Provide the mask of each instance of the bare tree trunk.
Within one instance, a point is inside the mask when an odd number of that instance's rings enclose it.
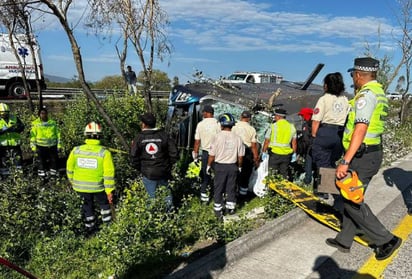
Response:
[[[91,90],[85,79],[84,71],[83,68],[81,52],[76,39],[73,34],[72,30],[70,29],[67,21],[65,18],[65,14],[63,15],[59,9],[50,1],[46,0],[42,0],[41,2],[47,5],[52,11],[54,15],[58,18],[68,37],[72,48],[73,57],[74,59],[79,77],[78,77],[85,94],[95,105],[97,109],[106,122],[116,135],[119,139],[125,150],[129,150],[129,146],[125,139],[114,124],[103,108],[94,94]],[[71,2],[63,9],[66,13]]]
[[[127,31],[124,30],[123,33],[123,45],[122,50],[121,52],[116,44],[116,51],[119,58],[120,70],[120,71],[125,83],[125,86],[127,86],[127,82],[125,76],[125,63],[127,55],[128,44],[127,42],[128,38],[127,35]]]

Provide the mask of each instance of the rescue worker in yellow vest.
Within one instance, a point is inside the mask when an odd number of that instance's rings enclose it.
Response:
[[[342,142],[345,150],[344,156],[336,170],[336,178],[341,179],[346,177],[349,169],[357,172],[359,179],[363,185],[365,190],[372,178],[379,171],[383,156],[381,136],[383,132],[388,111],[388,102],[381,84],[376,81],[377,73],[379,69],[379,61],[369,57],[354,59],[354,68],[349,70],[353,79],[355,90],[355,97],[349,102],[350,110],[345,128]],[[325,243],[345,253],[349,253],[354,237],[360,230],[375,246],[375,259],[384,260],[391,256],[395,250],[400,247],[402,240],[388,231],[385,227],[377,218],[365,202],[356,203],[344,198],[344,212],[342,224],[342,229],[335,238],[328,238]]]
[[[1,160],[0,173],[2,175],[9,175],[9,168],[13,163],[16,167],[16,169],[21,170],[22,164],[21,138],[21,134],[24,130],[24,126],[20,119],[15,115],[10,113],[10,110],[8,105],[4,103],[0,103],[0,156]]]
[[[73,188],[83,199],[83,204],[82,208],[85,219],[86,234],[90,235],[97,231],[98,228],[94,211],[94,198],[100,206],[102,219],[104,224],[110,223],[112,219],[111,210],[111,206],[113,202],[113,191],[115,187],[115,170],[112,158],[111,152],[101,145],[100,138],[101,140],[102,130],[100,124],[91,121],[85,128],[84,134],[86,137],[85,144],[74,148],[69,155],[66,168],[67,176]]]
[[[41,178],[45,178],[48,170],[51,177],[57,176],[58,162],[58,150],[61,149],[60,136],[60,131],[58,126],[56,122],[48,117],[48,112],[46,108],[41,108],[39,111],[39,117],[33,121],[30,134],[30,146],[32,150],[36,154],[37,158],[38,176]]]
[[[274,113],[274,122],[268,130],[266,131],[264,144],[262,150],[262,159],[269,155],[269,167],[284,177],[283,178],[288,180],[288,171],[289,163],[292,161],[294,156],[296,158],[297,141],[296,136],[297,134],[295,126],[285,119],[287,112],[283,109],[276,109]]]

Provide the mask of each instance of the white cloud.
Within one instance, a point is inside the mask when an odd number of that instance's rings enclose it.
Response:
[[[231,0],[226,1],[208,0],[197,0],[193,1],[185,0],[168,1],[164,0],[160,3],[168,13],[173,27],[169,35],[188,44],[192,44],[203,50],[238,51],[273,49],[285,51],[315,51],[327,54],[354,50],[350,47],[353,42],[369,40],[376,41],[380,35],[380,41],[391,40],[395,29],[384,18],[368,17],[359,18],[353,17],[335,17],[326,15],[271,11],[274,7],[255,4],[249,1]],[[305,47],[300,46],[304,43]]]

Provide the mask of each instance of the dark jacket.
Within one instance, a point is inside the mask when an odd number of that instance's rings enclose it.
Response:
[[[171,168],[178,158],[178,151],[174,140],[168,137],[167,133],[164,130],[154,129],[144,130],[136,136],[132,143],[130,156],[132,165],[146,177],[151,180],[168,179],[171,174]]]
[[[298,132],[297,149],[297,154],[303,156],[304,156],[309,152],[311,152],[312,140],[311,132],[312,130],[312,121],[310,120],[308,121],[303,121],[302,126],[302,130]]]

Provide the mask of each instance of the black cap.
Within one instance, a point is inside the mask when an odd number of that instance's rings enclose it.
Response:
[[[142,122],[150,127],[154,128],[156,125],[156,120],[155,116],[151,113],[145,113],[139,117]]]
[[[242,118],[251,118],[251,114],[250,111],[243,111],[241,115]]]
[[[212,113],[213,115],[214,111],[214,108],[210,105],[205,105],[203,108],[203,112]]]
[[[277,115],[285,117],[287,113],[285,109],[283,109],[277,108],[279,109],[275,109],[274,114]]]
[[[356,70],[368,72],[375,72],[379,70],[379,61],[373,58],[369,57],[363,57],[361,58],[355,58],[354,61],[354,67],[347,70],[349,71],[347,72],[351,72]]]

